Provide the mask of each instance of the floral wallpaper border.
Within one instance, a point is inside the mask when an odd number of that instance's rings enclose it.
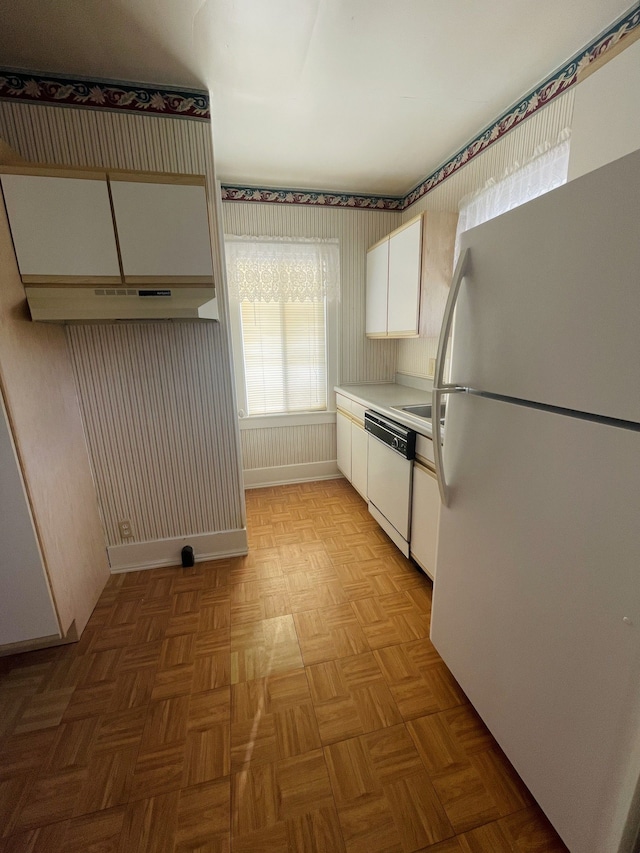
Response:
[[[483,151],[538,110],[542,108],[577,82],[578,74],[640,25],[640,4],[636,4],[625,16],[563,67],[507,111],[490,126],[464,147],[405,196],[402,201],[402,209],[406,208],[433,189]]]
[[[0,99],[122,111],[204,120],[210,120],[209,99],[207,92],[162,88],[141,84],[74,79],[50,75],[36,74],[20,70],[0,69]]]
[[[578,74],[640,25],[640,3],[637,3],[628,13],[563,67],[508,110],[464,147],[404,196],[388,197],[290,189],[271,189],[222,184],[222,201],[305,205],[370,210],[404,210],[460,169],[515,127],[576,83]],[[0,69],[0,100],[13,100],[140,113],[210,121],[209,97],[206,92],[188,91],[125,83],[71,79],[52,75],[34,74],[20,70]]]
[[[221,189],[223,201],[233,201],[307,205],[362,209],[403,210],[403,197],[386,197],[299,190],[253,188],[222,184]]]

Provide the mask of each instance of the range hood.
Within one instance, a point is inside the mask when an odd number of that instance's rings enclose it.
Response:
[[[25,290],[32,320],[57,323],[72,323],[204,320],[212,321],[219,320],[217,301],[214,287],[183,284],[136,287],[130,285],[114,287],[83,286],[75,283],[67,285],[26,285]]]

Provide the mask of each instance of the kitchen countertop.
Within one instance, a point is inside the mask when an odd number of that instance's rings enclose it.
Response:
[[[427,437],[431,437],[432,431],[431,421],[399,410],[392,407],[420,404],[431,404],[431,391],[420,390],[397,383],[380,383],[378,384],[352,384],[335,386],[335,391],[404,425]]]

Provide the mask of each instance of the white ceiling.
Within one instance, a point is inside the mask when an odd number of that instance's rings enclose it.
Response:
[[[524,94],[558,68],[631,7],[629,0],[348,0],[19,0],[0,0],[0,63],[5,66],[63,74],[210,89],[217,170],[222,183],[403,195]]]

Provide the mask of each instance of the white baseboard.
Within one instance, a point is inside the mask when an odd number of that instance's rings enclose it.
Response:
[[[247,469],[243,471],[244,487],[248,489],[335,478],[342,477],[335,460],[318,462],[288,465],[263,468]]]
[[[156,568],[162,566],[181,565],[181,550],[186,544],[193,547],[196,562],[248,554],[247,529],[238,529],[189,536],[110,546],[107,550],[112,573],[117,573]]]

